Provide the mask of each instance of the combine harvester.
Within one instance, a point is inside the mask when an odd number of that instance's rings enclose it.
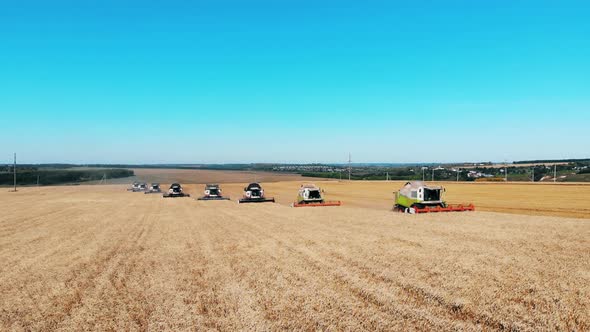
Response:
[[[204,196],[198,198],[197,200],[209,201],[210,200],[230,200],[230,198],[229,197],[225,197],[222,195],[222,191],[219,185],[217,184],[206,184],[204,192]]]
[[[132,191],[135,192],[144,192],[148,190],[147,185],[147,183],[138,183],[138,184],[133,186]]]
[[[244,188],[244,193],[242,198],[238,202],[239,204],[244,203],[254,203],[275,202],[275,198],[266,198],[265,193],[260,184],[256,183],[252,183],[248,185],[248,186]]]
[[[131,188],[128,188],[127,191],[131,191],[135,192],[139,187],[140,182],[139,184],[139,182],[134,182],[131,186]]]
[[[152,183],[149,188],[144,194],[152,194],[161,193],[162,191],[159,183]]]
[[[322,192],[320,188],[313,184],[303,184],[299,190],[298,197],[296,202],[291,205],[294,207],[310,207],[333,206],[340,206],[342,202],[338,201],[325,201],[322,196]]]
[[[173,183],[170,187],[167,193],[164,193],[163,196],[165,198],[169,198],[186,197],[190,197],[190,194],[188,194],[184,193],[182,188],[180,184],[176,183]]]
[[[475,208],[473,204],[465,205],[448,205],[443,199],[443,194],[446,190],[441,186],[429,186],[421,181],[414,181],[406,183],[399,191],[395,193],[395,204],[393,210],[395,211],[413,214],[436,212],[452,212],[475,211]]]

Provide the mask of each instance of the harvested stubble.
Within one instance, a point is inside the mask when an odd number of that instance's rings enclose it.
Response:
[[[292,209],[279,204],[238,205],[233,202],[198,202],[192,199],[172,199],[129,193],[120,186],[84,186],[55,188],[26,188],[17,193],[0,192],[0,330],[161,330],[280,330],[452,330],[590,330],[590,220],[514,215],[485,212],[408,216],[387,211],[359,208]]]

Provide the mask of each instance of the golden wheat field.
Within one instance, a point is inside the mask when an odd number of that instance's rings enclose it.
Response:
[[[392,193],[401,183],[321,182],[327,199],[343,200],[343,207],[298,209],[287,206],[295,197],[299,182],[266,183],[267,195],[277,196],[278,204],[237,204],[233,201],[201,202],[195,200],[203,185],[187,185],[191,198],[164,199],[160,196],[126,192],[124,185],[24,188],[16,193],[0,190],[0,330],[101,330],[174,331],[369,330],[510,330],[519,331],[558,330],[584,331],[590,328],[590,186],[490,184],[446,184],[450,202],[475,202],[478,212],[415,215],[391,213]],[[222,187],[235,200],[244,184],[227,184]]]
[[[295,199],[298,187],[303,183],[314,182],[322,187],[326,192],[326,198],[344,201],[347,206],[381,209],[388,209],[392,208],[393,192],[400,188],[405,182],[401,181],[330,181],[314,178],[306,178],[298,175],[264,172],[200,170],[146,169],[134,169],[136,176],[133,180],[163,183],[163,188],[172,182],[180,182],[192,193],[201,194],[204,183],[222,183],[226,194],[235,198],[241,196],[243,188],[248,182],[262,182],[268,193],[276,198],[279,203],[288,205]],[[506,183],[444,182],[439,183],[447,188],[446,197],[450,203],[474,203],[480,211],[504,212],[521,214],[561,216],[590,219],[590,183],[540,183],[510,182]],[[119,179],[115,183],[130,183],[130,179]]]

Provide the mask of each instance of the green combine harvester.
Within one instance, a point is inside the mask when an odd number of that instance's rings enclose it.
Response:
[[[448,205],[443,198],[445,188],[441,186],[430,186],[421,181],[412,181],[406,183],[399,191],[395,193],[395,202],[393,210],[395,211],[413,214],[419,213],[438,212],[450,212],[475,211],[473,204],[465,205]]]

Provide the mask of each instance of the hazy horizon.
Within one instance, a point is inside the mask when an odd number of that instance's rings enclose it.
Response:
[[[585,158],[589,155],[590,88],[590,3],[582,1],[498,1],[487,3],[468,1],[436,1],[420,3],[331,1],[313,2],[234,1],[194,2],[107,1],[87,3],[72,1],[26,1],[0,4],[0,110],[4,126],[0,134],[0,163],[11,163],[13,151],[18,153],[20,163],[116,163],[135,164],[174,163],[344,163],[351,152],[354,163],[446,163],[461,160],[488,161]]]
[[[59,162],[37,163],[19,163],[19,165],[60,165],[91,166],[95,165],[106,166],[113,166],[148,167],[153,166],[158,167],[188,167],[211,166],[252,165],[316,165],[339,166],[345,166],[349,165],[347,162],[334,163],[326,162],[302,163],[287,163],[265,162],[246,162],[218,163],[73,163]],[[468,161],[430,162],[353,162],[349,164],[355,166],[417,166],[428,165],[432,166],[443,165],[466,165],[491,163],[495,165],[507,163],[506,164],[510,165],[516,162],[524,163],[531,162],[542,163],[561,162],[565,160],[590,160],[590,158],[582,158],[555,160],[547,159],[525,160],[503,161]],[[0,164],[10,166],[13,162]]]

